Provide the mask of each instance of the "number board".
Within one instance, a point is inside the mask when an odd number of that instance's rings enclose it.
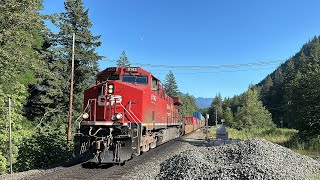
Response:
[[[127,72],[138,72],[138,67],[128,67],[124,70]]]
[[[116,67],[110,67],[106,69],[106,71],[113,72],[117,71],[116,70]]]

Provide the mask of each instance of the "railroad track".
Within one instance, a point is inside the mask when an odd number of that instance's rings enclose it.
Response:
[[[37,177],[30,177],[24,179],[50,180],[54,180],[59,179],[59,180],[84,179],[96,180],[107,179],[126,179],[131,178],[125,176],[127,172],[135,168],[137,164],[141,164],[151,158],[160,153],[163,153],[169,147],[175,146],[179,147],[179,142],[180,144],[182,139],[178,138],[161,145],[158,147],[142,154],[143,155],[133,157],[130,161],[128,161],[122,166],[114,165],[112,166],[108,165],[94,166],[92,167],[88,164],[79,164],[69,167],[65,168],[41,175],[37,175]]]

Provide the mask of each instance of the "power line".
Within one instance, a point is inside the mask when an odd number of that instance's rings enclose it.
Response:
[[[221,73],[236,72],[242,72],[247,71],[258,70],[269,69],[273,69],[277,67],[278,66],[274,66],[274,67],[263,68],[249,69],[236,70],[224,71],[212,71],[208,72],[210,71],[202,72],[174,72],[175,76],[177,74],[212,74]],[[151,70],[149,71],[153,74],[161,75],[159,74],[168,74],[165,72],[155,72]]]
[[[202,71],[206,68],[196,68],[194,69],[189,68],[185,69],[177,69],[171,70],[175,72],[176,71],[186,71],[190,72],[190,70],[198,72],[201,71]],[[170,70],[162,68],[158,69],[160,68],[155,69],[151,68],[146,68],[146,70],[154,72],[167,72]],[[270,64],[270,67],[267,68],[272,68],[280,66],[277,64]],[[237,69],[242,69],[247,70],[243,68],[249,68],[247,67],[242,67]],[[224,68],[227,69],[235,69],[233,68]],[[267,65],[263,66],[265,67],[269,66]],[[248,67],[251,68],[253,67]]]
[[[171,65],[160,65],[150,64],[136,63],[132,63],[132,64],[140,66],[149,67],[158,67],[163,68],[182,69],[212,69],[231,68],[240,68],[245,67],[260,66],[273,65],[275,64],[280,65],[278,64],[284,62],[282,61],[261,61],[263,62],[258,62],[239,64],[234,64],[216,65],[201,65],[203,66],[195,65],[189,66]]]
[[[265,61],[248,63],[238,64],[233,64],[215,65],[192,65],[188,66],[176,65],[171,65],[153,64],[149,64],[132,62],[131,64],[143,67],[154,67],[163,68],[182,69],[212,69],[231,68],[240,68],[245,67],[260,66],[275,65],[279,65],[279,63],[283,63],[284,62],[279,60],[275,60],[273,61]],[[116,62],[116,60],[106,59],[105,60],[101,60],[103,61]]]

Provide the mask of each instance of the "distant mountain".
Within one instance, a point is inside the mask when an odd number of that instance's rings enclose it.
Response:
[[[211,104],[213,100],[213,98],[209,98],[197,97],[199,98],[195,98],[197,105],[198,108],[202,109],[210,107]]]

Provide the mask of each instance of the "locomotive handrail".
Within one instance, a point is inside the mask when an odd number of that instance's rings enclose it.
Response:
[[[129,110],[135,117],[135,118],[139,120],[140,122],[140,123],[142,122],[138,119],[140,118],[137,118],[135,114],[132,112],[131,108],[131,104],[132,102],[130,100],[129,105]]]
[[[88,112],[90,112],[91,115],[91,101],[95,100],[93,99],[89,99],[87,105],[83,111],[83,113],[74,121],[77,123],[78,123],[80,129],[80,123],[82,122],[83,118],[81,119],[82,115],[86,112],[90,105],[90,108]],[[78,121],[80,118],[81,120],[79,122]]]
[[[120,102],[121,107],[127,112],[128,112],[128,113],[136,124],[139,125],[137,124],[142,122],[140,121],[139,118],[136,117],[134,113],[130,110],[130,111],[126,109],[124,105],[121,103]],[[135,118],[140,122],[138,122],[133,118]]]

